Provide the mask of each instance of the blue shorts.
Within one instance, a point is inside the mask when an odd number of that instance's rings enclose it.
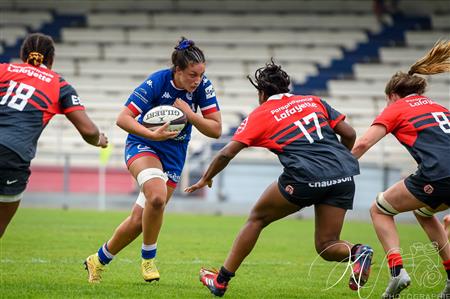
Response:
[[[127,139],[125,150],[125,161],[128,168],[133,161],[143,156],[151,156],[159,159],[163,167],[163,171],[167,174],[168,178],[167,185],[171,187],[175,188],[178,182],[180,181],[181,173],[183,169],[186,157],[187,149],[188,144],[183,142],[152,142],[146,143],[136,140]]]
[[[450,177],[438,180],[432,181],[424,177],[420,174],[413,174],[409,176],[404,180],[406,188],[420,201],[434,209],[438,207],[442,204],[450,205]]]

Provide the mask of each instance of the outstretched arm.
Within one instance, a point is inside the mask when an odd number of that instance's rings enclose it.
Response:
[[[357,140],[351,152],[358,159],[367,151],[380,140],[385,136],[387,131],[386,130],[385,126],[376,124],[374,125],[373,125],[366,131],[364,135]]]
[[[231,141],[217,154],[200,180],[192,186],[185,188],[184,192],[191,193],[198,189],[202,188],[207,185],[211,188],[212,182],[212,178],[226,167],[231,160],[243,149],[247,146],[240,142],[235,141]]]
[[[89,117],[85,111],[86,110],[76,110],[66,114],[66,116],[72,123],[76,128],[86,142],[90,144],[95,146],[99,146],[104,148],[107,147],[108,141],[107,137],[102,133],[101,134],[97,127]]]

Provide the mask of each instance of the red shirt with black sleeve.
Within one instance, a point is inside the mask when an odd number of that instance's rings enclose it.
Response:
[[[15,152],[25,161],[31,161],[35,156],[37,141],[42,132],[52,117],[56,114],[66,114],[73,111],[85,109],[80,100],[74,88],[69,84],[58,74],[48,69],[44,66],[36,67],[26,63],[20,64],[6,63],[0,65],[0,144],[10,149]]]
[[[271,97],[264,103],[254,110],[241,124],[232,139],[248,146],[264,147],[275,153],[284,167],[284,171],[299,182],[313,182],[351,176],[359,174],[359,166],[357,161],[347,148],[340,143],[333,129],[345,116],[334,109],[319,97],[287,94],[279,94]]]
[[[373,125],[384,125],[388,133],[392,133],[406,148],[418,164],[418,170],[419,174],[432,181],[450,177],[450,114],[448,109],[436,103],[429,98],[421,95],[411,95],[398,100],[394,103],[386,107],[374,121]]]

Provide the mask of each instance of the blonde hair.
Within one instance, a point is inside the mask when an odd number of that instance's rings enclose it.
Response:
[[[44,57],[43,55],[37,52],[30,52],[27,58],[26,63],[30,64],[37,67],[41,65],[43,63]]]
[[[415,62],[410,68],[408,73],[398,72],[391,77],[385,88],[385,94],[388,95],[395,93],[402,97],[415,93],[420,94],[424,94],[427,84],[426,79],[419,76],[415,76],[414,74],[429,75],[437,74],[445,72],[450,72],[450,41],[446,41],[440,40],[432,47],[427,54]]]

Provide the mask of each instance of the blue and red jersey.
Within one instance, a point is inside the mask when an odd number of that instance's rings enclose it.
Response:
[[[157,106],[164,105],[172,105],[177,98],[184,100],[192,109],[195,112],[200,108],[202,115],[206,115],[220,110],[217,101],[214,88],[212,84],[206,76],[203,76],[202,81],[195,91],[191,93],[183,89],[180,89],[175,86],[173,80],[173,74],[171,69],[163,69],[152,74],[139,86],[133,92],[125,104],[135,115],[139,117],[137,122],[142,123],[143,116],[151,109]],[[152,141],[129,133],[128,139],[132,141],[139,141],[152,146],[164,146],[164,143],[181,142],[189,142],[192,129],[192,124],[188,123],[176,138],[165,141]]]
[[[5,63],[0,65],[0,144],[14,151],[25,161],[30,161],[34,158],[36,151],[37,141],[46,125],[55,114],[66,114],[76,110],[84,110],[84,106],[81,105],[80,100],[74,88],[69,84],[58,74],[48,69],[44,66],[36,67],[25,63],[19,64]]]
[[[255,109],[241,124],[234,135],[233,140],[251,146],[267,148],[277,155],[286,172],[299,182],[312,182],[351,176],[359,174],[359,165],[357,161],[347,148],[340,143],[333,129],[339,122],[345,119],[344,115],[335,110],[324,101],[315,96],[309,96],[286,94],[279,94],[270,97],[267,101]]]
[[[151,74],[143,83],[134,90],[125,104],[134,114],[138,118],[138,122],[142,123],[143,116],[151,109],[157,106],[164,105],[172,105],[177,98],[184,100],[191,108],[195,113],[199,108],[203,116],[219,111],[219,107],[217,101],[214,88],[206,76],[203,76],[202,81],[195,91],[191,93],[185,90],[177,88],[174,84],[173,79],[173,74],[171,69],[164,69]],[[125,150],[125,160],[128,166],[136,159],[144,155],[156,155],[160,160],[163,166],[163,170],[169,177],[170,186],[175,187],[180,178],[181,173],[184,166],[188,143],[191,136],[192,124],[187,123],[185,127],[177,137],[163,141],[154,141],[129,133]]]
[[[394,103],[386,107],[374,121],[373,125],[377,124],[385,126],[388,133],[392,133],[406,148],[418,164],[418,170],[421,175],[430,180],[439,180],[450,176],[450,113],[448,109],[434,102],[427,97],[420,95],[411,95],[398,100]]]

